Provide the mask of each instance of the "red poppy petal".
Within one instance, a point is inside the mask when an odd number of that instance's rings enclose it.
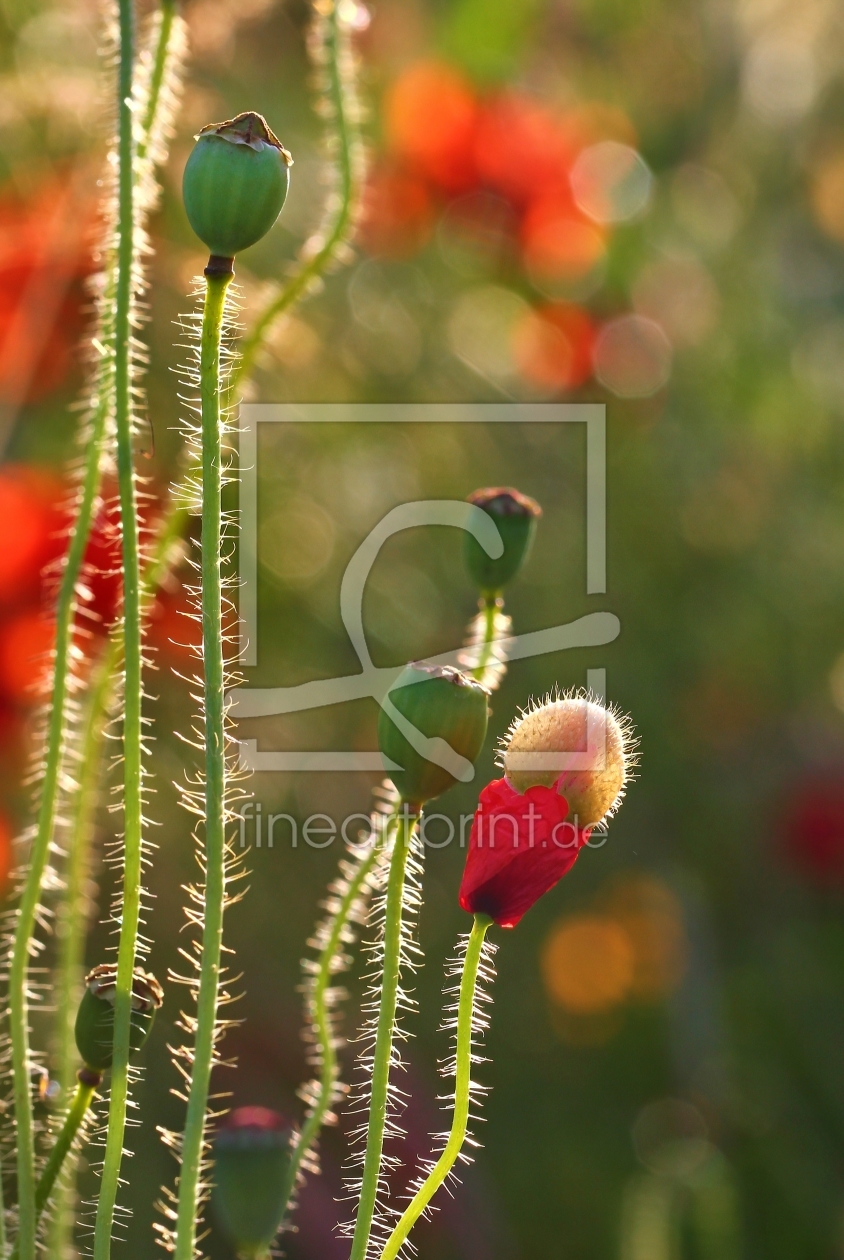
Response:
[[[493,782],[482,792],[472,828],[469,851],[460,891],[460,904],[469,911],[486,913],[503,926],[512,926],[537,899],[571,868],[587,835],[567,821],[568,803],[554,788],[533,787],[523,794],[517,793],[504,778]]]

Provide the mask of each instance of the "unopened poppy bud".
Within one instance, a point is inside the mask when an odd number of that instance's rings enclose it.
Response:
[[[183,196],[187,216],[193,230],[209,249],[212,256],[228,259],[260,240],[273,226],[285,202],[289,185],[289,168],[293,160],[259,113],[245,112],[228,121],[202,128],[186,165],[183,180]]]
[[[412,662],[399,676],[384,701],[378,724],[379,746],[387,764],[387,771],[404,801],[420,805],[442,794],[457,781],[469,781],[472,776],[472,766],[483,746],[488,721],[488,692],[482,685],[455,668],[432,665],[424,662]],[[390,762],[400,766],[401,770],[390,769]]]
[[[614,812],[621,800],[632,763],[632,739],[628,722],[601,704],[584,696],[571,696],[547,701],[529,710],[513,723],[507,735],[503,761],[506,778],[515,791],[522,793],[535,786],[554,787],[568,801],[569,813],[580,828],[593,827]]]
[[[537,521],[542,513],[540,506],[531,498],[512,488],[497,487],[477,490],[469,496],[468,501],[486,512],[493,520],[500,533],[504,553],[496,559],[490,557],[470,532],[464,533],[464,557],[469,574],[477,587],[487,597],[498,595],[517,574],[527,558],[535,535]]]
[[[233,1111],[214,1141],[213,1205],[221,1226],[229,1238],[240,1260],[252,1260],[267,1254],[280,1225],[286,1206],[286,1188],[291,1156],[291,1131],[279,1114],[263,1107],[245,1107]]]
[[[117,965],[110,963],[97,966],[86,976],[84,993],[80,1003],[75,1026],[75,1037],[79,1054],[88,1068],[100,1073],[112,1065],[114,1025],[114,1010],[117,982]],[[133,1052],[139,1051],[148,1037],[157,1010],[163,1003],[163,990],[152,974],[136,969],[133,974],[130,1046]]]

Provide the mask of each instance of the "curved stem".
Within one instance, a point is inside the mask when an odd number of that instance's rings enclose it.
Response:
[[[13,1073],[17,1155],[19,1241],[21,1260],[33,1260],[35,1252],[34,1177],[34,1150],[29,1048],[27,976],[37,911],[56,821],[59,795],[64,765],[69,693],[72,674],[71,656],[77,599],[76,592],[102,476],[100,467],[107,407],[99,407],[95,413],[80,500],[57,602],[54,676],[44,758],[44,770],[35,837],[30,854],[28,871],[17,914],[9,971],[9,1008],[11,1049]]]
[[[204,918],[192,1070],[185,1129],[182,1144],[174,1260],[193,1260],[205,1141],[206,1113],[216,1034],[225,896],[225,796],[226,786],[221,547],[222,535],[222,433],[220,395],[220,353],[225,294],[233,274],[209,274],[211,267],[206,270],[206,287],[200,347],[200,382],[202,437],[202,611],[205,735],[205,854]]]
[[[467,945],[460,986],[457,1021],[455,1100],[451,1130],[445,1148],[396,1225],[378,1260],[395,1260],[411,1229],[451,1171],[462,1149],[467,1133],[471,1096],[472,1037],[477,979],[484,940],[492,921],[488,916],[476,915]]]
[[[131,101],[134,34],[133,0],[119,0],[120,52],[118,70],[118,95],[119,139],[117,271],[114,338],[117,465],[122,534],[124,654],[125,685],[123,735],[124,797],[124,861],[108,1129],[97,1211],[93,1252],[95,1260],[108,1260],[123,1151],[128,1095],[132,982],[136,959],[141,899],[142,851],[142,686],[141,597],[137,509],[133,461],[131,338],[132,272],[134,248],[134,151]]]
[[[33,936],[41,890],[55,828],[66,753],[66,741],[78,583],[100,490],[102,456],[112,396],[111,386],[115,365],[112,356],[105,356],[100,366],[96,402],[87,439],[87,451],[77,510],[56,603],[56,632],[50,713],[44,746],[44,765],[35,835],[29,856],[29,866],[18,909],[9,965],[9,1017],[16,1133],[18,1198],[18,1244],[22,1260],[31,1260],[35,1253],[34,1168],[34,1145],[29,1054],[29,1019],[27,977]],[[107,346],[113,337],[107,293],[100,338]]]
[[[137,146],[137,158],[140,163],[148,156],[155,130],[170,50],[170,42],[176,10],[176,0],[160,0],[160,22],[152,69],[149,82],[147,101]]]
[[[350,914],[380,855],[379,850],[381,843],[389,845],[391,834],[398,822],[397,814],[393,814],[384,830],[383,839],[375,837],[371,850],[359,864],[337,909],[328,938],[320,955],[313,986],[312,1009],[312,1021],[322,1060],[318,1096],[304,1125],[292,1153],[289,1168],[283,1189],[283,1199],[287,1208],[294,1192],[301,1163],[317,1136],[332,1102],[338,1071],[337,1055],[332,1033],[328,994],[332,978],[332,966],[341,944]]]
[[[325,71],[328,77],[328,96],[334,116],[337,148],[336,162],[339,175],[338,203],[336,211],[325,232],[321,246],[305,261],[261,313],[240,346],[240,360],[233,370],[230,391],[234,391],[240,381],[247,378],[254,364],[255,358],[270,328],[280,315],[291,308],[325,272],[351,227],[357,193],[354,151],[357,137],[351,86],[344,71],[343,59],[351,55],[344,42],[347,38],[340,25],[337,0],[331,0],[325,16]]]
[[[101,1074],[84,1068],[79,1076],[76,1090],[63,1124],[37,1184],[35,1200],[36,1218],[40,1218],[49,1201],[55,1183],[95,1095],[95,1091],[101,1080]],[[19,1260],[19,1247],[17,1243],[11,1254],[11,1260]]]
[[[78,1060],[74,1031],[76,1015],[83,989],[85,944],[90,914],[90,898],[87,885],[91,875],[91,857],[105,719],[112,682],[109,652],[106,648],[95,667],[80,740],[80,777],[74,798],[70,821],[65,897],[59,922],[59,948],[54,996],[56,1040],[55,1048],[56,1074],[63,1100],[70,1096]],[[73,1180],[59,1188],[49,1231],[49,1254],[56,1260],[63,1260],[72,1228]]]
[[[382,1153],[387,1117],[390,1072],[393,1065],[393,1047],[399,986],[402,949],[402,917],[404,902],[406,871],[413,833],[419,816],[419,809],[402,801],[399,813],[399,822],[389,870],[384,916],[383,968],[378,1018],[373,1053],[369,1116],[363,1168],[350,1260],[366,1260],[379,1187]]]

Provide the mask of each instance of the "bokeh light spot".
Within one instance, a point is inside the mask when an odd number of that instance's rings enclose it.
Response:
[[[515,375],[517,370],[513,354],[514,329],[530,309],[525,301],[512,291],[500,286],[486,285],[464,292],[455,305],[448,326],[449,338],[453,352],[483,376],[496,380],[508,379]]]
[[[516,362],[522,375],[532,382],[552,390],[576,389],[591,378],[595,329],[587,313],[578,306],[556,302],[527,312],[514,328],[513,349]]]
[[[307,496],[297,494],[262,522],[259,531],[259,552],[262,568],[286,586],[306,584],[316,579],[329,562],[333,553],[336,532],[333,520],[321,506]]]
[[[605,910],[625,931],[633,949],[633,973],[630,985],[630,996],[644,1002],[660,1001],[672,993],[680,983],[687,968],[688,948],[681,904],[673,891],[666,883],[651,875],[635,875],[627,877],[612,890],[605,903]]]
[[[671,345],[662,327],[653,320],[639,315],[624,315],[605,324],[598,337],[595,352],[596,375],[602,384],[619,397],[628,398],[647,397],[654,394],[666,384],[671,373],[672,353]]]
[[[760,37],[751,46],[745,59],[742,77],[742,87],[745,98],[752,111],[762,120],[773,125],[783,125],[799,120],[813,105],[819,84],[814,54],[809,44],[802,40],[777,37]]]
[[[552,930],[543,946],[541,964],[545,987],[551,1001],[573,1014],[593,1014],[609,1010],[626,999],[633,983],[635,963],[633,946],[624,928],[608,917],[595,914],[585,914],[560,921]]]
[[[695,346],[704,341],[717,325],[720,306],[718,290],[708,270],[694,258],[672,258],[659,260],[647,265],[639,275],[633,289],[633,302],[638,313],[650,318],[662,326],[672,341],[678,345]]]
[[[649,200],[652,180],[649,168],[639,153],[631,147],[612,140],[607,140],[588,147],[579,155],[572,168],[570,178],[575,202],[580,210],[598,223],[609,224],[629,220],[643,211]]]

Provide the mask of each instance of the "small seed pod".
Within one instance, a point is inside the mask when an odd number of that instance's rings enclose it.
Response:
[[[193,230],[209,249],[212,256],[229,259],[260,240],[273,226],[285,202],[289,185],[289,168],[293,160],[259,113],[245,112],[228,121],[202,128],[186,165],[183,180],[183,195],[186,212]]]
[[[550,699],[526,712],[514,722],[505,738],[503,761],[506,779],[515,791],[522,793],[535,786],[555,787],[568,802],[570,819],[580,828],[593,827],[615,811],[620,804],[631,769],[635,763],[633,741],[629,722],[601,704],[584,696],[569,696],[558,699]]]
[[[213,1203],[215,1214],[241,1260],[249,1260],[265,1256],[276,1235],[286,1208],[285,1188],[291,1155],[291,1131],[278,1113],[262,1107],[245,1107],[232,1112],[214,1141]]]
[[[86,977],[86,987],[78,1010],[75,1028],[75,1037],[79,1053],[88,1068],[100,1073],[111,1066],[113,1052],[114,1016],[117,976],[117,964],[110,963],[97,966]],[[156,1011],[163,1003],[163,991],[155,976],[136,968],[133,975],[130,1045],[133,1052],[139,1051],[145,1042],[152,1027]]]
[[[498,487],[477,490],[468,497],[468,502],[480,508],[493,518],[503,544],[503,554],[495,560],[487,554],[471,533],[464,532],[464,558],[470,576],[485,598],[498,596],[505,586],[517,575],[528,556],[536,530],[537,519],[543,514],[540,506],[531,498],[514,489]]]
[[[388,695],[389,702],[424,738],[439,742],[428,750],[438,756],[438,761],[432,760],[414,747],[385,708],[380,711],[378,730],[379,746],[385,759],[402,767],[401,771],[388,769],[388,773],[405,802],[419,805],[442,794],[455,783],[460,775],[455,770],[453,753],[468,763],[474,763],[484,743],[488,717],[488,692],[483,686],[457,669],[413,661],[399,676]]]

